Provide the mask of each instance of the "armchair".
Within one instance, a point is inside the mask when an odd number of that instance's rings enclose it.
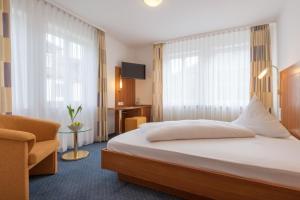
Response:
[[[57,151],[58,147],[57,132],[60,125],[54,122],[47,121],[18,116],[14,116],[0,115],[0,195],[2,199],[21,200],[29,200],[29,175],[54,174],[57,172]]]

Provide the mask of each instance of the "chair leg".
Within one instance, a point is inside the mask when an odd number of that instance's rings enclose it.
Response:
[[[55,151],[38,164],[31,169],[30,168],[29,174],[32,175],[47,175],[56,174],[57,172],[57,151]]]

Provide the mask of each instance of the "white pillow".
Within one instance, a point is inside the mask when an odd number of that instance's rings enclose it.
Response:
[[[216,121],[210,120],[212,121],[204,120],[199,122],[197,119],[198,123],[184,123],[184,122],[172,125],[168,125],[162,126],[158,128],[154,128],[146,133],[146,137],[149,142],[163,141],[182,140],[205,139],[214,139],[237,138],[248,138],[255,137],[256,134],[251,130],[239,125],[226,122]]]
[[[291,136],[287,129],[272,115],[267,111],[261,101],[255,96],[251,99],[251,100],[245,111],[239,116],[237,120],[233,121],[232,123],[240,125],[250,129],[256,133],[256,134],[275,138],[286,138],[290,136]]]

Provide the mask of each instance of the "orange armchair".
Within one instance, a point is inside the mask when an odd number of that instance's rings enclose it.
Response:
[[[47,121],[18,116],[14,116],[0,115],[0,198],[14,200],[29,200],[29,175],[54,174],[57,172],[57,152],[58,146],[57,133],[60,125],[54,122]]]

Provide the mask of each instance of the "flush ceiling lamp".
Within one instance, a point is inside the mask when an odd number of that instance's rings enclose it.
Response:
[[[144,0],[144,3],[149,6],[152,7],[156,7],[162,3],[162,0]]]

